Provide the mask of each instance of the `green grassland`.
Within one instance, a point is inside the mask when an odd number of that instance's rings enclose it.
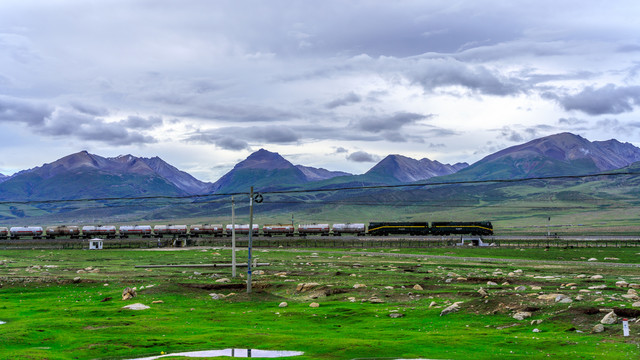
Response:
[[[638,266],[614,266],[623,263],[640,265],[638,248],[568,249],[511,249],[495,248],[407,250],[316,250],[254,249],[252,257],[271,264],[254,270],[252,294],[246,292],[246,269],[238,268],[238,277],[232,278],[230,268],[138,268],[134,265],[230,263],[231,250],[194,248],[185,250],[66,250],[11,250],[0,253],[0,322],[0,359],[124,359],[188,351],[240,348],[304,351],[304,355],[290,359],[390,359],[401,358],[460,359],[549,359],[634,359],[640,357],[640,324],[636,323],[640,308],[633,308],[627,289],[615,285],[619,280],[640,284]],[[630,324],[631,336],[623,337],[621,324],[606,325],[603,333],[590,332],[605,314],[599,309],[613,309],[633,319]],[[575,300],[568,304],[538,299],[538,295],[561,293]],[[138,296],[125,302],[120,298],[124,287],[136,287]],[[143,303],[151,309],[136,311],[121,308],[132,303]],[[460,310],[440,317],[443,309],[459,301]],[[517,311],[531,311],[532,317],[519,321],[512,317]],[[300,283],[318,283],[305,292],[297,289]],[[246,262],[247,250],[237,252],[239,261]],[[477,292],[481,287],[489,293],[485,297]],[[225,295],[214,301],[212,293]],[[320,304],[316,309],[308,306],[313,302]],[[279,307],[280,302],[288,302],[288,307]],[[594,256],[599,262],[586,261]],[[591,279],[596,273],[604,278]]]

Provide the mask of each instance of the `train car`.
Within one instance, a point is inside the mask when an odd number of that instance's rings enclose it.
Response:
[[[21,237],[31,236],[34,239],[41,239],[43,234],[43,228],[39,226],[25,226],[21,227],[11,227],[9,231],[11,239],[18,239]]]
[[[340,223],[336,224],[333,224],[332,229],[332,234],[335,236],[341,236],[342,234],[359,235],[357,236],[365,235],[366,229],[364,223]]]
[[[120,238],[127,238],[130,236],[135,236],[144,238],[148,238],[152,236],[152,227],[149,225],[123,225],[119,227],[119,232]]]
[[[196,237],[207,235],[216,237],[224,235],[224,228],[222,224],[206,224],[202,225],[191,225],[190,230],[190,235]]]
[[[428,222],[369,222],[368,234],[375,236],[398,235],[429,235],[429,226]]]
[[[9,229],[6,227],[0,227],[0,239],[7,239],[9,236]]]
[[[82,226],[82,237],[86,239],[93,237],[103,236],[107,238],[115,238],[117,234],[117,230],[115,226],[109,225],[100,225],[96,226]]]
[[[485,221],[479,222],[432,222],[430,227],[432,235],[450,235],[459,234],[463,235],[467,234],[474,235],[493,235],[493,228],[491,222]]]
[[[62,225],[60,226],[48,226],[45,230],[45,234],[48,239],[53,239],[57,237],[62,237],[66,236],[72,239],[76,239],[80,237],[81,234],[79,226],[70,226]]]
[[[238,234],[243,234],[248,235],[249,233],[249,228],[250,228],[249,224],[235,224],[235,226],[234,227],[230,224],[226,225],[226,232],[227,236],[231,236],[232,234],[232,229],[235,228],[235,233]],[[259,225],[257,224],[253,224],[252,227],[252,235],[259,235]]]
[[[187,225],[156,225],[154,228],[154,232],[155,236],[161,238],[165,235],[175,236],[180,237],[188,237],[188,230]]]
[[[269,224],[263,226],[263,232],[264,236],[270,237],[274,235],[283,235],[289,237],[294,235],[295,228],[293,224]]]
[[[299,224],[298,227],[298,232],[300,236],[312,235],[316,235],[327,236],[330,234],[330,228],[329,224]]]

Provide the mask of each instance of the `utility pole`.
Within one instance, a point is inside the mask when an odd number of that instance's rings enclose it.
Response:
[[[253,212],[253,186],[251,186],[250,191],[250,214],[249,223],[248,246],[248,262],[247,293],[251,293],[252,271],[251,263],[252,257],[252,246]]]
[[[236,276],[236,254],[235,223],[235,211],[234,207],[235,207],[234,197],[232,195],[231,199],[232,211],[232,277],[235,278]]]

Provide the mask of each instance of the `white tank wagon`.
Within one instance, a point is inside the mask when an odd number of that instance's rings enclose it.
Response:
[[[330,228],[329,224],[300,224],[298,227],[298,232],[300,236],[315,235],[328,236],[330,232]]]
[[[249,228],[250,230],[249,224],[235,224],[235,230],[236,234],[249,234]],[[252,234],[254,235],[258,235],[259,233],[259,225],[257,224],[253,224],[252,229],[253,229]],[[226,234],[231,237],[233,227],[230,223],[226,227]]]
[[[148,238],[152,236],[152,227],[149,225],[123,225],[119,227],[119,232],[120,238],[127,238],[130,236],[135,236],[144,238]]]
[[[45,232],[47,238],[52,239],[59,237],[67,236],[72,239],[76,239],[80,237],[81,232],[79,226],[70,226],[63,225],[59,226],[50,226],[46,227]]]
[[[362,236],[365,235],[366,231],[365,224],[363,223],[340,223],[336,224],[333,224],[332,230],[333,236],[341,236],[342,234],[346,234]]]
[[[43,234],[43,228],[39,226],[23,226],[21,227],[11,227],[9,231],[11,239],[17,239],[21,237],[26,237],[30,236],[34,239],[41,239]]]
[[[288,237],[294,235],[295,227],[291,224],[269,224],[263,226],[262,230],[264,235],[270,237],[274,235],[284,235]]]
[[[224,236],[224,228],[222,224],[205,224],[203,225],[191,225],[190,230],[190,234],[195,237],[207,235],[212,236]]]
[[[7,239],[9,236],[9,229],[6,227],[0,227],[0,239]]]
[[[97,226],[90,225],[82,227],[82,234],[83,238],[87,239],[93,237],[102,236],[108,238],[115,238],[117,234],[117,230],[115,226],[111,225],[101,225]]]
[[[187,225],[155,225],[153,231],[156,237],[162,238],[166,235],[172,236],[183,237],[188,237],[188,229]]]

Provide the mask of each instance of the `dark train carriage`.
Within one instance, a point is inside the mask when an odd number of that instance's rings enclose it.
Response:
[[[493,235],[493,228],[491,222],[484,221],[482,222],[432,222],[430,230],[432,235],[472,234],[470,235]]]
[[[393,235],[429,235],[429,227],[427,222],[370,222],[368,229],[368,234],[376,236]]]

